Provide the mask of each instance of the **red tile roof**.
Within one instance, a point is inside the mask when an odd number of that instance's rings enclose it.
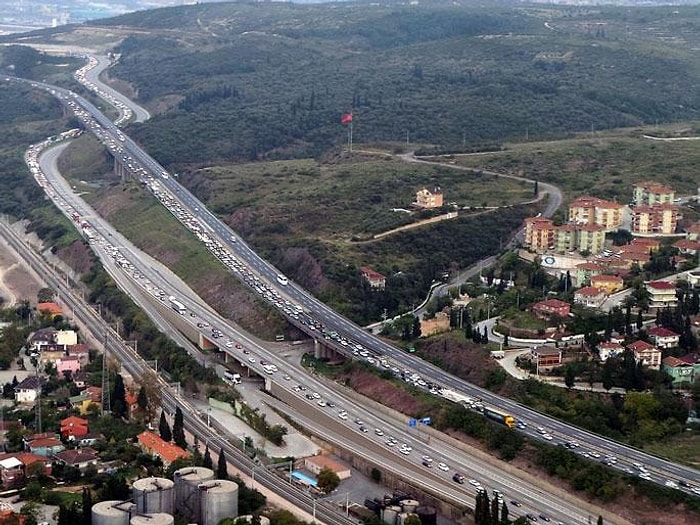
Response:
[[[37,304],[37,309],[41,312],[46,312],[52,315],[62,315],[62,310],[59,305],[53,302],[43,302]]]
[[[575,292],[576,295],[581,295],[585,296],[594,297],[601,295],[602,293],[599,289],[592,286],[588,286],[580,289]]]
[[[638,352],[656,348],[651,344],[641,340],[638,340],[628,345],[627,348],[633,351],[637,351]]]
[[[675,283],[664,281],[650,281],[645,284],[652,288],[659,290],[675,290],[676,288]]]
[[[175,444],[166,442],[157,435],[149,431],[145,431],[138,435],[138,442],[143,448],[160,457],[167,463],[171,463],[180,458],[188,458],[190,454]]]
[[[648,334],[657,337],[678,337],[680,335],[664,327],[653,327],[648,330]]]

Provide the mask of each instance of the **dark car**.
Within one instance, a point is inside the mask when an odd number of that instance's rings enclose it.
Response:
[[[540,514],[539,516],[543,521],[548,522],[550,521],[550,518],[547,516],[543,514]]]
[[[536,522],[538,521],[536,516],[535,516],[532,514],[527,514],[526,517],[529,521]]]
[[[515,500],[511,500],[511,504],[516,507],[521,507],[522,505],[519,501]]]

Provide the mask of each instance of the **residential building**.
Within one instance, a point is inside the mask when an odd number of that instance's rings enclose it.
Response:
[[[64,347],[75,345],[78,343],[77,333],[73,330],[58,330],[55,335],[55,343]]]
[[[36,352],[42,352],[47,347],[54,344],[56,329],[51,327],[47,327],[36,331],[29,337],[28,342],[30,350]]]
[[[577,226],[573,224],[566,224],[554,227],[554,236],[553,240],[554,250],[558,253],[568,253],[577,249],[577,238],[578,240],[577,231],[578,233]]]
[[[659,348],[672,348],[677,347],[679,343],[680,335],[664,327],[652,327],[646,331],[654,342],[655,346]]]
[[[675,283],[664,281],[649,281],[644,284],[649,295],[649,304],[650,308],[658,308],[675,307],[677,304],[676,289]]]
[[[632,209],[632,217],[631,230],[633,234],[652,235],[669,235],[675,233],[678,221],[679,213],[679,207],[672,204],[659,204],[652,206],[637,206]]]
[[[16,456],[12,455],[12,456],[0,459],[0,480],[4,488],[9,489],[15,488],[21,486],[25,478],[25,466]]]
[[[623,280],[619,275],[601,274],[590,277],[590,285],[595,288],[602,290],[607,296],[623,289],[624,285]]]
[[[686,239],[693,241],[700,241],[700,221],[697,221],[686,228],[685,233],[686,231]]]
[[[606,342],[599,343],[597,347],[599,358],[604,363],[608,358],[613,357],[618,357],[622,355],[624,351],[624,347],[617,341],[612,341]]]
[[[659,250],[661,243],[659,239],[653,238],[649,238],[635,237],[629,244],[624,246],[623,249],[632,250],[642,251],[650,254]]]
[[[416,194],[416,206],[427,209],[436,208],[443,206],[443,193],[440,187],[437,186],[431,191],[426,188],[419,190]]]
[[[304,468],[316,476],[325,468],[329,469],[336,473],[341,481],[351,477],[351,468],[339,462],[334,460],[326,455],[317,455],[304,458]]]
[[[546,251],[553,245],[554,237],[554,227],[551,220],[543,217],[531,217],[525,219],[525,238],[524,243],[525,247],[533,251],[538,252]]]
[[[82,471],[83,471],[90,466],[96,466],[98,462],[98,456],[96,451],[88,447],[68,450],[65,450],[54,455],[54,458],[61,464],[77,468]]]
[[[601,226],[606,231],[613,231],[619,228],[622,223],[624,206],[618,203],[604,200],[596,197],[584,196],[576,199],[569,204],[569,222],[579,225],[594,225]]]
[[[185,458],[189,457],[189,453],[176,445],[172,443],[166,442],[153,432],[145,431],[137,436],[138,443],[142,450],[147,453],[161,458],[165,467],[169,466],[171,463],[180,458]]]
[[[700,251],[700,241],[696,240],[680,239],[672,245],[677,248],[681,254],[689,255],[693,256],[697,255]]]
[[[33,439],[26,444],[27,451],[33,454],[50,458],[59,452],[65,450],[65,447],[61,441],[54,437]]]
[[[89,426],[87,420],[76,416],[70,416],[60,421],[60,434],[63,439],[69,441],[73,441],[88,435],[89,433]]]
[[[562,317],[567,317],[570,312],[570,304],[566,302],[556,299],[548,299],[534,304],[530,307],[535,316],[545,319],[555,316]]]
[[[579,286],[590,284],[590,279],[592,276],[601,274],[607,270],[607,266],[595,261],[586,261],[588,262],[581,263],[576,266],[575,281]]]
[[[673,387],[691,386],[700,375],[700,363],[695,363],[694,360],[686,360],[670,356],[663,359],[661,369],[673,379]]]
[[[34,403],[39,396],[43,382],[42,378],[35,376],[28,376],[16,386],[14,390],[14,398],[17,403]]]
[[[363,266],[359,268],[363,278],[369,283],[371,288],[383,290],[386,285],[386,277],[367,266]]]
[[[68,402],[70,407],[76,409],[80,415],[86,415],[89,410],[91,405],[96,405],[88,394],[83,393],[76,396],[69,397]],[[100,406],[99,404],[96,406]]]
[[[636,206],[647,205],[651,206],[661,204],[673,203],[675,195],[675,191],[671,188],[654,181],[646,181],[635,184],[633,190],[633,204]]]
[[[81,368],[81,364],[80,359],[76,356],[64,356],[56,360],[55,363],[56,370],[59,377],[64,377],[68,372],[72,378]]]
[[[586,251],[593,254],[603,251],[605,243],[605,229],[601,226],[593,224],[581,225],[577,230],[576,245],[576,249],[581,252]]]
[[[53,302],[41,302],[37,304],[37,309],[40,313],[48,315],[52,320],[58,316],[62,316],[63,315],[61,307],[57,304]]]
[[[576,291],[574,295],[574,303],[587,307],[596,308],[602,304],[606,296],[605,292],[592,286],[587,286]]]
[[[633,351],[637,361],[650,368],[658,370],[660,367],[662,354],[660,350],[659,350],[651,344],[641,340],[637,340],[626,347],[628,349]]]

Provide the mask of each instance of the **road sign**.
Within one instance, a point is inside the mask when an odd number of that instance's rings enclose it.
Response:
[[[417,425],[417,420],[413,418],[411,418],[410,420],[409,418],[408,425],[410,427],[416,427]]]
[[[421,419],[421,423],[424,425],[429,425],[433,422],[432,421],[431,417],[425,417]]]

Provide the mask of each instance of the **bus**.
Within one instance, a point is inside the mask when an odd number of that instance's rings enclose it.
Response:
[[[183,315],[185,314],[187,310],[185,306],[178,300],[174,296],[170,296],[169,299],[170,304],[172,309],[179,313],[179,314]]]
[[[288,285],[288,279],[283,275],[278,273],[277,278],[278,283],[284,286]]]

